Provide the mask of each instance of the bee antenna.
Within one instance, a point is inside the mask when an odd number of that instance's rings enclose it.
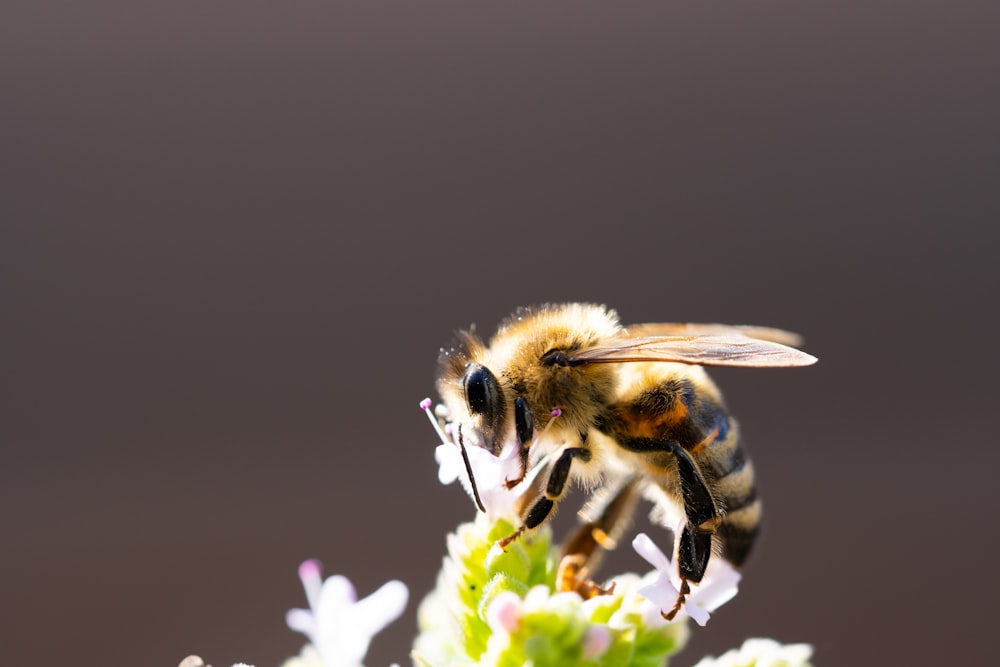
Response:
[[[475,501],[478,508],[481,512],[486,513],[486,510],[479,495],[471,465],[464,442],[460,422],[457,429],[457,439],[465,465]]]

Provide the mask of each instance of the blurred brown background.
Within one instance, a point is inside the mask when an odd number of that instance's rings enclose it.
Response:
[[[288,2],[15,2],[0,9],[0,287],[2,291],[0,643],[7,664],[173,665],[194,651],[221,667],[239,659],[274,667],[304,641],[284,627],[284,610],[304,603],[295,567],[311,555],[352,578],[363,595],[393,576],[408,582],[413,598],[406,617],[375,640],[368,664],[406,663],[417,601],[431,586],[444,551],[444,534],[474,511],[458,487],[440,487],[432,454],[436,441],[416,404],[432,392],[435,355],[456,329],[474,322],[487,331],[517,305],[560,300],[606,301],[628,321],[715,321],[772,325],[801,331],[822,362],[810,370],[717,372],[757,463],[767,511],[765,537],[749,567],[741,595],[696,636],[677,666],[759,635],[815,643],[819,665],[987,664],[985,628],[996,620],[996,442],[1000,124],[998,11],[994,2],[666,3]],[[635,554],[623,553],[622,567],[644,567]]]

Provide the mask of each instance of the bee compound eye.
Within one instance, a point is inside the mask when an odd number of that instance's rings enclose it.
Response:
[[[496,414],[500,409],[502,402],[500,386],[496,378],[488,368],[477,364],[470,364],[464,379],[464,390],[469,409],[472,414],[491,416]]]

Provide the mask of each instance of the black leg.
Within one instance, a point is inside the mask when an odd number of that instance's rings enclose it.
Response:
[[[568,448],[563,450],[559,457],[553,465],[549,475],[546,490],[546,496],[550,499],[557,499],[562,496],[565,490],[565,486],[568,480],[572,462],[575,458],[579,458],[585,462],[590,460],[591,456],[589,449],[581,448]]]
[[[534,434],[532,415],[526,401],[521,397],[516,397],[515,402],[515,430],[519,446],[520,469],[518,478],[505,480],[506,486],[509,490],[519,484],[526,476],[530,445]]]
[[[711,546],[712,534],[693,530],[686,525],[678,538],[678,548],[677,553],[678,567],[681,578],[681,585],[677,601],[669,612],[661,611],[661,615],[667,620],[673,620],[686,600],[686,596],[691,593],[689,582],[700,582],[704,575],[711,553]]]
[[[661,613],[665,619],[672,620],[680,610],[690,592],[690,583],[698,583],[703,579],[711,554],[712,537],[722,522],[722,516],[708,487],[697,466],[686,450],[677,445],[673,445],[672,450],[676,457],[685,513],[687,520],[679,535],[675,536],[677,543],[677,566],[681,581],[681,585],[676,603],[670,611]]]
[[[697,583],[702,580],[711,554],[711,534],[699,532],[691,529],[690,526],[685,526],[678,539],[678,567],[681,578]]]
[[[693,526],[699,531],[713,533],[721,521],[721,515],[716,505],[714,498],[697,466],[686,450],[675,444],[671,443],[671,449],[676,457],[685,513],[688,523]]]
[[[637,437],[629,433],[627,423],[612,412],[604,417],[599,428],[612,437],[625,449],[639,453],[650,453],[668,452],[673,455],[676,465],[685,519],[685,523],[675,538],[678,554],[676,563],[681,579],[678,601],[669,612],[661,612],[665,618],[672,619],[680,609],[690,591],[690,583],[700,583],[711,556],[713,536],[721,529],[723,516],[703,474],[687,449],[677,439],[650,437]],[[720,437],[717,424],[715,431],[703,432],[697,429],[688,434],[686,445],[695,449]],[[731,466],[728,474],[738,463],[734,461],[726,461],[727,466]]]
[[[544,496],[540,498],[530,507],[521,525],[516,532],[509,536],[500,540],[499,544],[503,549],[528,529],[535,528],[546,520],[555,506],[555,502],[563,495],[569,477],[572,461],[576,458],[587,461],[591,458],[590,450],[583,448],[567,448],[562,451],[559,457],[550,469]]]
[[[498,543],[503,550],[526,530],[534,528],[541,524],[548,516],[554,507],[555,503],[551,500],[545,497],[541,497],[532,505],[522,523],[514,533],[502,539]]]
[[[543,497],[536,502],[532,507],[524,521],[524,527],[528,529],[536,528],[540,524],[548,517],[555,505],[553,500]]]

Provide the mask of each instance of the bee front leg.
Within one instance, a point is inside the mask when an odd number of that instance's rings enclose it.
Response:
[[[519,476],[512,480],[505,480],[507,489],[511,489],[523,481],[527,471],[530,444],[533,437],[533,422],[530,410],[524,398],[518,396],[515,400],[515,429],[519,447],[520,467]]]
[[[536,527],[545,521],[565,491],[572,463],[575,458],[579,458],[584,461],[589,461],[592,456],[588,448],[565,448],[551,467],[543,496],[537,499],[527,512],[522,523],[515,532],[499,541],[500,548],[505,548],[525,531]]]

